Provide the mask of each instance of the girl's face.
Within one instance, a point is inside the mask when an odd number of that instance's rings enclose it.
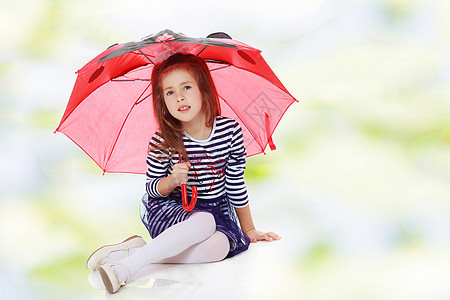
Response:
[[[204,125],[205,112],[202,109],[202,96],[196,81],[191,73],[182,69],[176,69],[162,77],[162,85],[165,104],[170,114],[181,122],[183,126],[193,122],[203,122]]]

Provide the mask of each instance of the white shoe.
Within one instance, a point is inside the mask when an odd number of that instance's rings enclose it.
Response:
[[[86,263],[87,268],[91,270],[96,270],[97,267],[102,264],[109,261],[107,257],[111,252],[118,251],[123,251],[125,257],[129,257],[129,249],[139,247],[146,245],[146,243],[141,236],[135,235],[128,238],[120,243],[109,245],[104,246],[98,249],[91,254]]]
[[[93,271],[89,273],[88,277],[88,281],[91,286],[96,289],[105,291],[106,289],[103,282],[99,271]]]
[[[104,285],[107,291],[111,294],[115,293],[119,290],[121,286],[125,285],[129,280],[131,276],[129,271],[127,267],[119,262],[115,261],[113,262],[109,262],[105,263],[98,267],[98,272],[99,270]],[[121,267],[127,272],[127,278],[124,282],[119,278],[117,273],[114,267],[114,265]]]

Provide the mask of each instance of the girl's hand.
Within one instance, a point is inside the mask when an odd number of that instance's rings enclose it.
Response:
[[[188,171],[190,167],[191,166],[189,162],[185,162],[183,163],[179,163],[174,165],[172,172],[170,176],[172,185],[176,187],[180,185],[184,182],[184,183],[188,181]]]
[[[258,241],[266,241],[270,242],[274,240],[279,240],[282,238],[273,232],[267,232],[267,233],[256,230],[257,229],[253,229],[246,232],[246,233],[249,237],[251,242],[254,243],[255,243]]]

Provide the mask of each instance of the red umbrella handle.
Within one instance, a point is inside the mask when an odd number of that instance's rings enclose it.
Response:
[[[188,201],[186,183],[182,183],[181,186],[182,198],[182,202],[184,210],[188,212],[192,210],[194,208],[197,201],[197,190],[196,186],[192,186],[192,196],[190,204]]]
[[[189,212],[190,211],[195,207],[197,200],[197,190],[196,186],[192,186],[192,196],[190,204],[188,201],[186,183],[181,183],[181,184],[182,204],[185,211]],[[179,160],[180,164],[182,162],[182,158],[180,153],[178,153],[179,155]]]

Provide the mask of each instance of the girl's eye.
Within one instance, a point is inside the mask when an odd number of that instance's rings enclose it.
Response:
[[[185,86],[184,89],[186,90],[191,89],[191,86]]]
[[[173,93],[173,91],[169,91],[165,94],[168,96],[172,95]]]

